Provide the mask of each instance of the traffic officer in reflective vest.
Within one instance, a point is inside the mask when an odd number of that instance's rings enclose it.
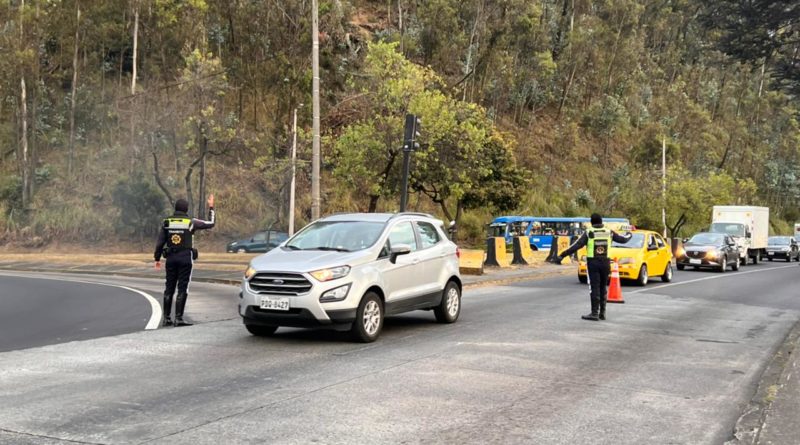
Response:
[[[583,247],[587,246],[587,267],[591,290],[590,294],[591,304],[591,313],[580,317],[585,320],[605,320],[605,315],[607,296],[607,286],[610,269],[610,264],[608,256],[608,250],[612,242],[627,243],[633,235],[622,236],[605,227],[599,214],[595,213],[591,215],[591,227],[583,234],[567,249],[558,256],[556,261],[559,265],[564,258],[571,255]]]
[[[214,196],[210,195],[207,202],[209,209],[208,220],[202,220],[188,217],[188,202],[184,199],[178,199],[175,204],[175,213],[163,221],[163,226],[159,234],[154,254],[155,266],[159,270],[162,254],[166,259],[166,285],[163,302],[164,320],[164,325],[185,326],[191,325],[183,320],[186,301],[188,296],[187,291],[191,276],[193,261],[197,256],[197,251],[193,247],[193,235],[196,230],[212,229],[215,223]],[[177,286],[177,297],[175,303],[175,315],[174,322],[171,317],[172,301]]]

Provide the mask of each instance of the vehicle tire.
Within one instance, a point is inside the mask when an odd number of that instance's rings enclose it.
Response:
[[[357,309],[356,318],[353,323],[350,333],[353,339],[358,342],[369,343],[375,341],[378,337],[382,329],[384,319],[382,303],[378,295],[373,292],[367,292],[363,297]]]
[[[719,272],[722,273],[726,272],[727,266],[727,257],[728,256],[724,255],[722,257],[722,262],[719,269]]]
[[[578,277],[578,279],[579,283],[583,284],[587,284],[588,282],[588,276],[579,274]]]
[[[247,250],[245,248],[241,247],[237,249],[236,252],[237,253],[241,254],[242,253],[247,253]]]
[[[647,267],[644,263],[641,267],[636,281],[639,286],[644,286],[648,283],[649,279],[649,277]]]
[[[672,281],[673,273],[672,264],[668,263],[664,273],[661,277],[662,282],[670,282]]]
[[[758,264],[761,260],[760,255],[760,251],[757,251],[755,255],[755,256],[752,257],[752,264]]]
[[[248,325],[245,325],[245,327],[250,334],[257,336],[263,337],[267,337],[271,336],[275,333],[278,328],[277,326]]]
[[[768,257],[768,261],[772,262],[773,260],[773,258],[772,257]]]
[[[734,264],[731,267],[733,271],[738,271],[740,267],[740,259],[737,254]]]
[[[442,323],[453,323],[459,318],[461,307],[461,293],[460,289],[456,283],[450,280],[445,288],[442,295],[442,300],[440,304],[434,308],[434,312],[437,322]]]
[[[677,264],[677,268],[679,271],[683,271],[685,269],[685,265],[683,264]]]
[[[740,256],[740,266],[744,266],[747,265],[748,261],[748,257],[746,254],[742,259]]]

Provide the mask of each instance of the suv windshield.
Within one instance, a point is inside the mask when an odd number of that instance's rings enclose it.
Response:
[[[710,233],[701,233],[693,236],[689,241],[689,243],[694,244],[706,244],[719,245],[723,243],[724,235],[720,234]]]
[[[723,233],[734,236],[743,237],[745,236],[744,225],[736,223],[712,223],[710,227],[710,232],[717,233]]]
[[[294,250],[320,250],[353,251],[365,249],[371,247],[382,233],[384,224],[380,222],[340,221],[331,222],[319,221],[307,227],[293,237],[283,248]]]
[[[644,244],[644,234],[640,233],[633,233],[631,239],[626,243],[622,243],[612,242],[612,247],[619,248],[642,248]]]

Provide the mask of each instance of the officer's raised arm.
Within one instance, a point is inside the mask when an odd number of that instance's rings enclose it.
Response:
[[[627,235],[621,235],[613,231],[611,232],[613,241],[619,243],[624,244],[631,240],[632,238],[632,233],[628,231]]]
[[[208,215],[208,220],[204,220],[196,218],[193,219],[193,230],[204,230],[213,228],[215,225],[214,197],[212,193],[208,198],[207,203],[209,208]]]
[[[587,233],[585,231],[576,241],[563,252],[559,256],[559,262],[564,258],[573,254],[583,247],[587,245],[588,239]]]

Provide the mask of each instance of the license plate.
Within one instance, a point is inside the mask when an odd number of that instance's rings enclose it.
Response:
[[[691,259],[689,260],[690,264],[702,264],[702,260],[698,259]]]
[[[288,298],[262,297],[261,302],[261,309],[288,311],[290,307],[289,300]]]

